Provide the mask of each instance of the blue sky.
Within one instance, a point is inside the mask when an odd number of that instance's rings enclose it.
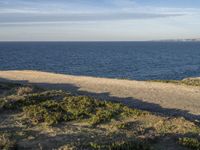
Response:
[[[0,0],[0,41],[121,41],[144,40],[178,39],[193,38],[200,38],[200,0],[55,0]]]

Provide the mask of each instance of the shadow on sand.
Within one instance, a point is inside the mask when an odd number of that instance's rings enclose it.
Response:
[[[18,81],[14,80],[11,81],[11,80],[0,78],[0,82],[8,82],[24,84],[30,84],[38,86],[43,88],[50,89],[59,89],[64,90],[70,92],[74,95],[84,95],[96,98],[100,100],[106,100],[110,101],[119,102],[129,106],[129,107],[136,108],[148,111],[153,113],[157,113],[157,115],[162,115],[170,117],[172,116],[177,117],[184,117],[184,118],[193,122],[196,124],[199,124],[200,120],[200,115],[197,115],[189,113],[187,110],[174,109],[168,108],[164,108],[162,107],[158,104],[153,103],[145,102],[141,100],[132,98],[133,97],[128,97],[124,98],[111,96],[109,92],[101,93],[94,93],[80,90],[80,87],[78,87],[72,84],[60,84],[40,83],[30,83],[29,81],[23,80]]]

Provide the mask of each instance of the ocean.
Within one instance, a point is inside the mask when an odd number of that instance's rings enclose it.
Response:
[[[181,79],[189,77],[193,77],[200,76],[200,42],[166,42],[161,42],[0,42],[0,70],[36,70],[60,73],[74,75],[79,75],[100,77],[129,79],[140,80],[154,80],[163,79],[168,80]]]

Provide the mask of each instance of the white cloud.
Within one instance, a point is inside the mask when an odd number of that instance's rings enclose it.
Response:
[[[0,14],[0,19],[1,17],[0,23],[17,23],[21,22],[25,23],[36,22],[66,22],[79,21],[83,22],[88,21],[106,21],[121,20],[125,20],[144,19],[162,18],[169,17],[175,17],[184,15],[182,14],[168,14],[162,13],[164,14],[154,13],[133,13],[116,12],[114,13],[73,13],[53,14],[39,14],[35,13],[29,14],[19,14],[9,13],[5,15],[6,14]]]

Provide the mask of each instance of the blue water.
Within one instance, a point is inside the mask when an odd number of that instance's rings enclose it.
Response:
[[[124,78],[141,80],[158,79],[182,79],[186,77],[196,76],[200,76],[200,42],[0,42],[0,70],[37,70],[76,75],[82,75],[115,78]]]

